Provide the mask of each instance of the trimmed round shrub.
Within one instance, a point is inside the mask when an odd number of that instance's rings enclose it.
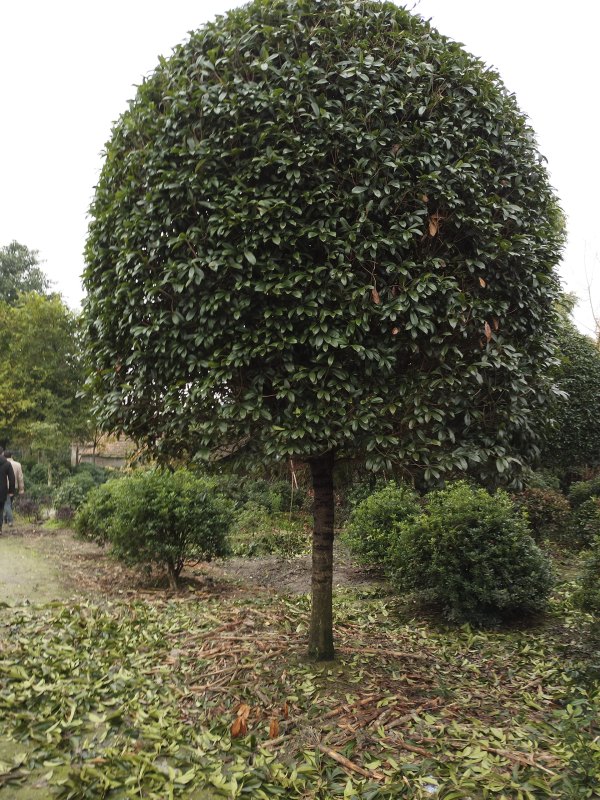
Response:
[[[506,617],[542,610],[552,585],[552,576],[549,562],[532,539],[526,520],[514,506],[508,494],[502,491],[492,495],[483,489],[474,488],[462,481],[428,495],[426,510],[417,518],[400,523],[394,543],[393,561],[394,565],[393,575],[397,590],[403,593],[413,593],[422,601],[438,603],[451,620],[475,623],[491,623]]]
[[[261,463],[335,452],[337,457],[365,458],[367,468],[402,463],[430,482],[458,469],[509,482],[538,450],[531,424],[532,410],[550,394],[549,368],[553,358],[553,308],[560,284],[552,269],[559,262],[564,222],[527,121],[493,70],[395,4],[349,0],[255,0],[193,33],[144,82],[113,130],[92,205],[85,268],[87,344],[95,415],[106,427],[124,429],[160,456],[208,458],[212,451]]]
[[[388,566],[390,549],[397,534],[397,525],[418,515],[421,510],[418,497],[412,488],[405,485],[390,482],[387,486],[372,494],[356,506],[351,515],[344,532],[344,538],[353,553],[366,564]]]
[[[579,588],[575,595],[575,601],[581,608],[597,615],[600,615],[600,535],[594,539],[588,555],[584,563]]]
[[[186,560],[208,560],[227,553],[227,535],[233,519],[233,510],[230,502],[215,491],[215,481],[196,477],[185,469],[176,471],[157,470],[136,473],[110,483],[109,496],[104,496],[107,521],[101,521],[98,530],[110,541],[112,553],[127,564],[162,565],[167,571],[172,588],[176,588],[178,577]],[[85,520],[85,505],[82,510]]]
[[[561,492],[550,489],[534,488],[529,488],[513,496],[514,505],[525,515],[534,538],[538,542],[547,539],[563,544],[568,544],[570,538],[571,508],[569,502]]]
[[[586,548],[591,546],[595,539],[600,538],[600,497],[588,497],[575,511],[573,515],[573,521],[571,535],[571,540],[572,546],[578,549]]]

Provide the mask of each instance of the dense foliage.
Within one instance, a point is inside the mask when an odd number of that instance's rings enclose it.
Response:
[[[237,505],[242,506],[250,502],[262,507],[269,512],[277,512],[297,510],[303,507],[307,501],[306,489],[293,485],[289,480],[269,479],[235,473],[231,474],[226,474],[215,477],[220,492],[234,501]]]
[[[17,242],[13,241],[8,245],[0,247],[0,297],[3,302],[13,306],[21,294],[32,292],[40,294],[47,294],[50,282],[40,266],[39,253]]]
[[[546,489],[530,487],[512,497],[516,507],[525,514],[534,539],[538,542],[547,539],[562,543],[568,543],[570,538],[571,514],[571,507],[567,499],[562,492],[547,488]]]
[[[390,552],[396,538],[398,523],[410,520],[419,514],[421,509],[416,493],[408,486],[391,483],[359,503],[353,511],[344,532],[344,538],[352,551],[365,563],[377,566],[389,566]]]
[[[259,0],[201,28],[158,65],[114,128],[93,203],[85,273],[89,347],[98,412],[107,426],[125,431],[159,451],[310,457],[326,451],[367,452],[369,466],[393,458],[434,480],[441,470],[474,470],[486,475],[508,475],[536,451],[530,425],[532,408],[542,401],[552,342],[552,310],[561,237],[561,218],[529,126],[495,73],[418,18],[391,4],[330,0]]]
[[[78,320],[57,295],[46,296],[33,292],[19,297],[13,306],[0,301],[0,335],[4,344],[3,357],[0,363],[0,442],[20,450],[26,448],[45,461],[62,458],[67,454],[70,440],[84,436],[89,425],[88,406],[79,395],[83,387],[84,378]]]
[[[544,464],[555,469],[572,470],[576,467],[600,467],[600,350],[597,343],[581,333],[567,320],[563,320],[559,328],[558,339],[560,362],[556,375],[556,381],[560,390],[566,394],[564,398],[556,401],[551,415],[555,421],[554,427],[547,431],[542,457]]]
[[[544,605],[552,584],[550,565],[531,537],[526,521],[515,508],[509,496],[500,490],[492,496],[482,489],[473,488],[464,482],[459,482],[445,489],[432,492],[428,497],[426,511],[416,519],[399,524],[393,555],[395,584],[398,591],[414,593],[423,600],[441,605],[451,619],[475,622],[486,622],[509,616],[540,610]]]
[[[194,476],[185,470],[169,471],[156,470],[138,472],[107,483],[92,492],[77,517],[77,528],[84,534],[97,541],[108,540],[116,557],[130,564],[157,564],[166,568],[172,586],[176,587],[178,577],[186,559],[208,560],[227,551],[226,536],[233,518],[231,504],[216,492],[214,482]]]
[[[579,587],[576,598],[580,606],[600,617],[600,503],[596,507],[597,520],[596,529],[596,536],[592,541],[585,559]]]
[[[111,523],[117,509],[118,491],[115,481],[108,481],[89,492],[84,503],[80,506],[74,519],[74,527],[80,536],[103,546],[109,544]]]
[[[600,497],[600,475],[587,481],[578,481],[570,484],[568,497],[573,507],[577,508],[592,497]]]
[[[573,515],[573,520],[571,542],[572,546],[579,549],[589,547],[596,539],[600,537],[600,497],[590,497],[578,506]],[[600,575],[596,577],[600,579]]]
[[[67,508],[73,511],[77,511],[84,502],[91,490],[100,485],[106,480],[107,475],[105,470],[97,470],[81,469],[75,474],[61,482],[60,486],[55,489],[52,497],[54,508],[58,510]]]

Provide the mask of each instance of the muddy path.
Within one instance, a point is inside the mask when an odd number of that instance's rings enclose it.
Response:
[[[66,579],[64,566],[47,545],[48,540],[44,536],[38,535],[34,528],[18,529],[14,532],[5,527],[0,538],[0,604],[16,605],[27,604],[37,604],[66,599],[72,592],[72,587]]]
[[[47,602],[72,598],[95,600],[133,597],[150,593],[170,594],[165,576],[159,570],[150,575],[142,569],[132,570],[116,562],[106,550],[91,543],[77,540],[70,530],[50,531],[30,526],[21,526],[14,529],[5,528],[0,538],[0,605],[42,604]],[[301,594],[310,592],[311,574],[311,556],[287,557],[272,555],[258,558],[233,558],[186,566],[182,574],[182,592],[209,584],[223,592],[245,591],[254,587],[284,594]],[[353,563],[345,550],[336,543],[334,565],[334,587],[363,587],[382,584],[380,576]]]

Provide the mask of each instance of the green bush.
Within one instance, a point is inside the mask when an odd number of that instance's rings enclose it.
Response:
[[[125,477],[122,481],[110,480],[106,483],[91,490],[87,496],[84,503],[80,506],[74,519],[74,526],[80,537],[104,546],[110,541],[110,527],[116,512],[119,500],[117,491],[120,483],[128,483]]]
[[[344,493],[344,505],[347,506],[350,514],[361,503],[374,494],[383,490],[390,482],[372,475],[369,479],[355,482],[348,487]]]
[[[413,593],[420,599],[441,605],[446,615],[453,620],[480,623],[494,622],[507,616],[541,610],[553,583],[549,563],[530,536],[526,521],[505,492],[500,491],[492,496],[483,489],[474,488],[461,481],[444,489],[433,492],[428,496],[426,510],[419,517],[399,524],[393,552],[393,576],[398,592]]]
[[[85,473],[91,476],[95,484],[96,485],[100,485],[107,481],[111,477],[115,475],[115,470],[102,467],[92,463],[82,462],[76,468],[75,475]]]
[[[561,492],[550,489],[536,488],[530,487],[513,496],[513,500],[517,508],[525,514],[534,538],[538,542],[547,539],[563,544],[568,544],[570,539],[571,521],[571,508],[569,502]]]
[[[600,475],[590,480],[584,481],[578,481],[571,484],[568,495],[569,500],[573,508],[576,509],[591,497],[600,497]]]
[[[559,476],[549,469],[542,469],[538,471],[524,470],[523,481],[527,488],[545,489],[560,491],[561,487],[561,482]]]
[[[186,470],[172,472],[156,470],[136,473],[104,485],[110,487],[107,494],[102,495],[104,520],[97,520],[98,506],[97,496],[91,500],[96,510],[89,530],[97,529],[96,537],[107,537],[114,556],[129,564],[158,564],[166,568],[172,588],[177,587],[177,580],[186,559],[207,559],[227,553],[227,536],[233,517],[232,504],[216,492],[214,481],[196,477]],[[77,525],[84,529],[86,521],[86,503],[80,512]],[[100,487],[95,492],[101,492],[106,487]]]
[[[593,541],[584,563],[579,587],[575,595],[575,600],[577,604],[585,610],[600,616],[600,536],[597,536]]]
[[[28,482],[26,477],[25,479],[25,485],[26,497],[30,499],[33,503],[36,503],[39,507],[52,505],[52,490],[48,487],[47,482],[41,483]]]
[[[46,485],[47,487],[47,480],[48,476],[47,471],[47,465],[35,463],[28,467],[27,465],[23,465],[24,478],[27,485],[31,483],[35,484]]]
[[[353,553],[363,562],[369,564],[386,566],[389,560],[390,550],[397,532],[398,523],[415,518],[421,511],[418,497],[411,487],[390,482],[385,487],[371,495],[358,504],[352,513],[344,532],[344,538]]]
[[[92,475],[87,470],[74,475],[63,482],[53,493],[53,505],[55,509],[64,508],[69,508],[75,511],[82,505],[90,491],[97,485]]]
[[[573,515],[573,522],[571,534],[571,542],[573,547],[580,549],[590,547],[596,538],[600,536],[600,497],[592,496],[585,500],[575,511]]]
[[[560,358],[560,363],[553,376],[558,388],[567,395],[556,398],[552,407],[545,409],[541,427],[545,432],[545,440],[542,446],[541,459],[543,464],[555,469],[572,471],[574,467],[600,467],[600,351],[595,341],[577,330],[573,323],[564,318],[560,322],[558,328],[557,352]],[[545,423],[550,418],[555,422],[549,429]]]

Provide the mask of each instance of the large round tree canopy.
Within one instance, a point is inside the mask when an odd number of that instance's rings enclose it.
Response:
[[[393,459],[434,479],[446,472],[471,469],[506,474],[536,451],[530,421],[546,394],[546,373],[552,349],[552,306],[562,234],[561,215],[528,122],[494,72],[418,18],[389,3],[336,0],[260,0],[202,27],[157,66],[114,128],[92,207],[86,270],[88,338],[100,414],[106,427],[123,430],[160,452],[212,452],[281,458],[366,453],[372,465]]]

